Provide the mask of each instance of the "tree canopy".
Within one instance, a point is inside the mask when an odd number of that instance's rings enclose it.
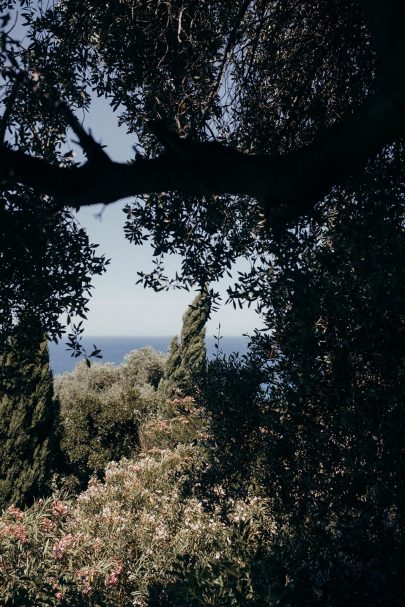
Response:
[[[237,2],[130,0],[103,6],[96,2],[68,0],[58,3],[2,1],[2,104],[0,174],[3,184],[2,213],[2,265],[3,333],[9,333],[22,308],[36,309],[51,337],[60,334],[59,312],[85,313],[91,275],[103,271],[105,259],[96,256],[83,232],[76,225],[68,209],[103,202],[107,204],[132,194],[137,198],[126,206],[125,236],[136,244],[150,239],[157,259],[153,272],[139,276],[145,285],[158,289],[174,283],[178,286],[202,285],[221,276],[242,255],[257,263],[268,251],[276,233],[314,220],[323,225],[336,203],[338,187],[346,185],[350,176],[372,171],[375,162],[401,152],[403,94],[403,7],[397,2],[312,0],[308,3],[259,0]],[[135,155],[123,164],[112,162],[105,147],[78,120],[95,94],[109,100],[120,122],[134,135]],[[176,251],[184,256],[182,273],[170,279],[165,276],[161,256]],[[73,131],[88,159],[80,166],[72,160],[69,142]],[[15,40],[12,25],[17,10],[26,35],[22,41]],[[249,284],[241,293],[246,300],[254,298],[255,284]],[[34,289],[32,279],[42,286]]]

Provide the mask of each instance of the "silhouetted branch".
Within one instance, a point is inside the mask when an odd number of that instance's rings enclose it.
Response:
[[[41,97],[51,111],[59,113],[78,138],[78,142],[86,155],[89,161],[101,164],[111,162],[109,157],[106,153],[101,145],[96,142],[90,133],[87,133],[76,117],[66,103],[61,100],[56,98],[51,93],[43,92],[40,87],[35,93]]]
[[[207,117],[211,108],[212,103],[220,88],[222,80],[229,57],[237,39],[238,30],[243,21],[250,4],[251,4],[251,0],[244,0],[241,6],[229,35],[227,43],[223,52],[222,59],[215,82],[211,90],[206,103],[201,123],[203,123]]]
[[[376,92],[367,99],[361,109],[343,122],[328,129],[311,145],[284,156],[255,156],[242,153],[219,143],[200,143],[181,138],[160,121],[149,124],[150,128],[164,145],[165,151],[161,156],[152,159],[138,158],[132,165],[112,162],[99,144],[84,130],[68,107],[60,101],[50,103],[51,110],[61,112],[77,136],[89,160],[81,167],[59,167],[42,160],[5,147],[0,149],[0,179],[18,182],[34,188],[42,193],[52,195],[59,203],[77,207],[101,203],[107,204],[128,196],[175,190],[187,194],[204,194],[208,193],[248,195],[259,200],[266,215],[270,216],[275,208],[285,209],[290,217],[308,212],[335,185],[343,183],[353,173],[364,167],[377,152],[404,134],[405,87],[401,61],[396,59],[392,66],[386,59],[394,54],[401,59],[405,54],[405,39],[402,35],[403,22],[389,31],[399,37],[394,40],[390,39],[380,62],[380,70],[385,71]],[[381,9],[387,4],[373,0],[374,6]],[[398,10],[402,16],[402,6]]]

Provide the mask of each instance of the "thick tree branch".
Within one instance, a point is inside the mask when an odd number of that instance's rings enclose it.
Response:
[[[188,194],[215,193],[249,195],[262,201],[265,212],[279,206],[291,207],[298,213],[305,213],[312,204],[329,191],[333,185],[343,182],[349,174],[365,165],[368,159],[385,145],[395,140],[403,131],[404,126],[400,117],[404,108],[403,100],[375,95],[361,111],[345,122],[328,130],[321,139],[304,149],[282,157],[252,156],[238,152],[218,143],[195,143],[179,139],[182,153],[171,150],[154,159],[140,159],[131,164],[89,162],[78,168],[68,168],[51,165],[46,161],[3,147],[0,151],[0,178],[7,181],[22,183],[42,193],[51,195],[63,204],[79,207],[99,203],[108,203],[133,195],[175,190]]]
[[[52,195],[59,203],[77,207],[99,203],[109,203],[129,196],[174,190],[187,194],[201,194],[208,193],[249,195],[260,200],[267,215],[271,215],[273,209],[281,207],[291,216],[305,213],[335,185],[343,183],[349,175],[365,166],[368,160],[386,145],[404,135],[405,88],[401,62],[396,60],[405,56],[405,41],[397,26],[395,40],[388,43],[380,64],[383,71],[388,63],[386,58],[395,54],[395,64],[386,78],[381,78],[377,92],[367,100],[361,110],[343,122],[330,128],[310,146],[284,156],[251,156],[231,149],[218,143],[196,143],[179,137],[159,123],[152,123],[151,127],[166,149],[160,157],[152,159],[142,158],[131,164],[113,163],[98,144],[84,130],[66,106],[58,102],[53,109],[63,112],[66,120],[75,132],[89,159],[83,166],[74,168],[58,167],[6,147],[0,148],[0,180],[16,182],[35,188],[40,193]],[[372,21],[372,26],[376,28],[376,11],[367,15]],[[382,35],[378,42],[380,53],[385,45],[380,41],[389,39]],[[373,6],[383,10],[380,0],[373,0]],[[395,26],[391,18],[389,29]]]

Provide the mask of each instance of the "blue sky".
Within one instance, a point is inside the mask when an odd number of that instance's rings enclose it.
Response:
[[[86,229],[92,241],[100,244],[99,250],[112,260],[106,272],[102,277],[96,277],[86,327],[86,335],[172,335],[180,332],[182,315],[195,294],[183,291],[155,292],[135,284],[137,279],[137,271],[150,269],[152,258],[151,248],[147,245],[134,247],[124,238],[123,227],[125,216],[122,211],[123,202],[119,201],[104,208],[100,216],[101,206],[81,209],[77,214],[78,220]],[[85,116],[84,125],[91,130],[96,139],[107,146],[107,151],[113,160],[125,161],[133,156],[132,146],[135,142],[132,135],[128,136],[123,128],[117,128],[117,120],[107,103],[103,100],[95,99],[89,113]],[[216,334],[220,322],[222,335],[239,335],[252,332],[254,328],[260,325],[260,319],[252,309],[235,310],[229,305],[222,305],[219,311],[214,313],[207,326],[207,335]],[[179,259],[174,256],[169,261],[169,270],[178,267]],[[218,286],[218,290],[225,295],[226,281]],[[81,151],[77,149],[77,157],[81,158]]]

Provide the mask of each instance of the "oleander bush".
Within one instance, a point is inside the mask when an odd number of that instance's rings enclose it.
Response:
[[[32,507],[23,511],[12,505],[0,515],[0,605],[7,607],[54,605],[79,607],[159,607],[251,605],[255,607],[268,604],[269,588],[276,588],[274,560],[271,549],[274,527],[267,499],[248,493],[241,499],[226,497],[224,489],[218,483],[213,489],[218,500],[210,509],[192,489],[189,478],[198,478],[208,462],[206,447],[207,439],[206,419],[191,397],[165,402],[153,417],[140,424],[142,449],[132,457],[109,462],[101,478],[92,477],[86,490],[75,497],[67,498],[56,494],[50,499],[36,501]],[[114,369],[95,368],[93,379],[85,375],[88,387],[103,384],[106,395],[112,389]],[[78,374],[83,373],[84,367],[79,366]]]
[[[206,415],[202,408],[197,407],[192,397],[186,397],[179,399],[173,399],[162,404],[159,411],[159,415],[141,424],[140,431],[140,442],[143,450],[147,450],[153,448],[161,448],[170,449],[175,447],[180,444],[193,444],[207,438],[207,420]]]
[[[56,388],[61,404],[61,424],[62,446],[66,460],[66,472],[61,486],[70,490],[71,495],[56,493],[52,498],[37,501],[24,512],[12,504],[0,516],[0,606],[7,607],[58,605],[66,607],[223,607],[244,605],[255,607],[269,604],[270,591],[276,599],[281,569],[272,550],[275,527],[267,499],[248,489],[241,496],[229,495],[218,481],[211,486],[213,500],[204,499],[196,479],[204,479],[204,470],[210,467],[211,430],[206,410],[191,397],[164,399],[150,382],[153,375],[142,371],[142,352],[129,355],[122,366],[95,364],[89,369],[81,362],[73,372],[57,378]],[[159,358],[146,353],[144,359],[151,370]]]
[[[8,606],[48,605],[122,607],[133,605],[148,607],[191,605],[195,606],[264,605],[269,586],[268,580],[263,579],[263,567],[259,566],[265,555],[270,555],[270,531],[272,524],[266,500],[255,497],[228,501],[226,510],[217,508],[207,511],[194,495],[184,497],[182,485],[191,468],[201,466],[203,460],[198,446],[179,445],[172,450],[155,448],[140,454],[132,460],[124,459],[119,463],[113,462],[107,466],[104,481],[92,479],[87,490],[74,500],[66,501],[56,498],[38,502],[24,512],[12,506],[0,516],[0,605]]]

